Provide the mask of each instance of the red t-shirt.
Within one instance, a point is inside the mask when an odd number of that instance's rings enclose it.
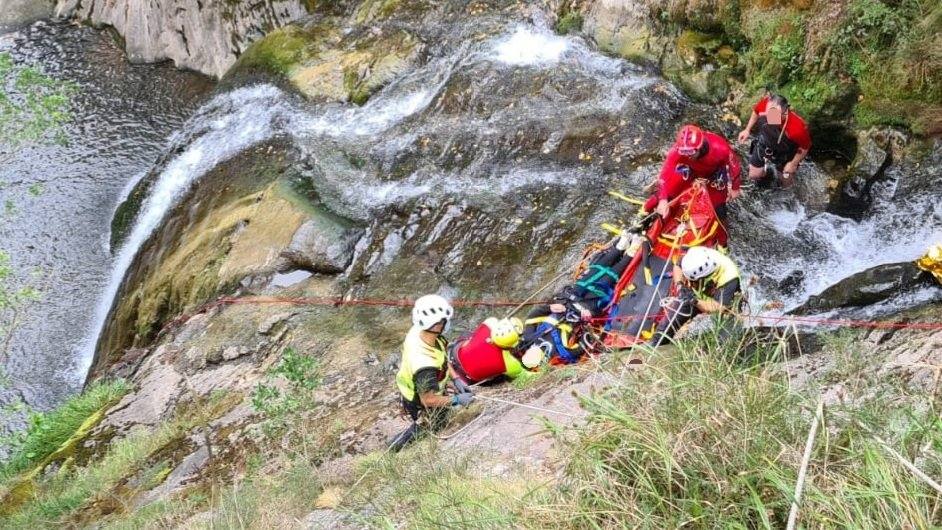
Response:
[[[705,140],[709,147],[706,155],[698,159],[681,156],[674,147],[669,150],[664,161],[659,178],[658,191],[645,203],[645,209],[651,211],[659,200],[669,200],[679,195],[691,186],[695,179],[702,178],[711,182],[708,186],[710,198],[715,207],[726,203],[729,189],[739,190],[740,186],[741,163],[738,156],[729,145],[725,138],[712,132],[705,132]],[[716,173],[725,168],[727,169],[729,182],[722,182],[713,178]],[[686,179],[678,170],[678,166],[686,166],[689,170],[689,175]]]
[[[785,125],[785,135],[803,150],[810,150],[812,144],[810,134],[804,119],[793,110],[788,110],[787,119],[783,118]],[[755,105],[753,109],[755,113],[760,115],[765,113],[769,99],[766,95]]]
[[[489,341],[491,330],[487,325],[482,323],[474,332],[469,339],[458,345],[456,356],[461,370],[472,380],[468,382],[474,383],[482,381],[504,374],[506,370],[502,349]]]

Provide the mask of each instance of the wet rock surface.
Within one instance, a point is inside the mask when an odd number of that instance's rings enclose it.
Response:
[[[53,13],[54,4],[52,0],[2,0],[0,3],[0,32],[16,28],[30,23],[34,21],[50,17]]]
[[[894,172],[889,169],[895,164],[905,164],[906,154],[905,150],[908,139],[902,132],[891,129],[872,129],[858,133],[857,143],[858,147],[856,156],[848,170],[848,177],[829,207],[829,210],[837,214],[857,219],[861,218],[874,201],[873,192],[874,185],[894,178]]]
[[[445,7],[426,6],[422,15],[440,22],[412,21],[405,1],[387,15],[374,14],[375,31],[362,28],[343,37],[350,53],[373,49],[405,23],[424,44],[422,59],[411,60],[360,107],[329,101],[300,101],[271,87],[248,86],[235,92],[264,94],[272,115],[258,126],[277,139],[244,150],[202,174],[136,254],[98,351],[115,352],[130,344],[146,345],[168,318],[241,285],[250,291],[257,288],[250,279],[293,267],[325,274],[344,273],[348,294],[373,297],[412,297],[416,292],[448,289],[456,295],[521,294],[581,254],[582,246],[596,237],[597,225],[630,209],[606,195],[613,188],[630,193],[650,180],[655,159],[690,105],[674,87],[631,64],[597,55],[582,38],[563,38],[535,25],[520,26],[492,10],[477,18]],[[139,186],[133,195],[144,195],[175,176],[179,164],[204,140],[196,133],[189,148],[184,139]],[[203,113],[233,112],[236,96]],[[710,110],[698,107],[697,114],[719,123]]]
[[[333,226],[327,226],[316,221],[307,221],[297,229],[288,247],[281,255],[297,267],[317,273],[328,274],[342,273],[352,261],[355,244],[363,232],[359,229]]]
[[[797,314],[804,314],[828,311],[841,308],[860,307],[876,304],[893,296],[898,296],[921,287],[938,287],[933,277],[918,268],[912,261],[878,266],[853,275],[826,289],[818,295],[813,296],[804,304],[793,311]]]
[[[173,178],[187,183],[169,190],[178,193],[130,265],[105,332],[95,376],[125,375],[136,388],[108,412],[88,443],[102,445],[135,429],[155,429],[203,401],[224,400],[209,420],[167,450],[167,479],[140,502],[165,497],[192,483],[236,478],[259,433],[251,396],[268,378],[288,346],[326,367],[315,394],[316,406],[304,414],[333,451],[320,466],[319,485],[343,488],[357,480],[355,455],[383,451],[388,438],[406,426],[392,381],[397,347],[409,325],[408,311],[397,307],[332,307],[286,301],[353,296],[397,301],[436,291],[460,300],[522,298],[576,262],[586,243],[609,237],[597,225],[630,220],[635,209],[607,195],[609,189],[636,194],[651,180],[678,124],[694,119],[730,135],[736,131],[716,110],[694,104],[672,85],[640,67],[601,55],[581,37],[558,37],[543,26],[539,12],[508,3],[495,6],[369,2],[345,20],[356,31],[326,31],[323,42],[344,44],[335,56],[292,56],[287,72],[314,68],[308,88],[239,83],[209,106],[137,189],[145,197]],[[901,291],[910,271],[907,265],[869,269],[881,259],[874,249],[898,239],[928,239],[922,231],[885,232],[913,212],[892,213],[890,199],[938,189],[924,171],[875,184],[875,198],[858,221],[827,213],[829,175],[814,163],[803,166],[797,190],[749,190],[731,209],[732,253],[755,282],[760,302],[782,297],[789,310],[818,292],[820,308],[869,303]],[[461,435],[444,441],[450,451],[489,449],[497,458],[480,464],[487,474],[501,476],[518,463],[547,478],[557,473],[554,443],[536,411],[491,402],[468,411]],[[570,425],[583,421],[578,397],[630,380],[630,370],[612,374],[600,370],[584,376],[551,378],[524,390],[495,385],[480,392],[546,410],[541,414]],[[887,375],[905,372],[922,385],[927,375],[911,365],[931,359],[935,337],[908,351],[894,334],[869,334],[868,339],[895,352],[884,368]],[[303,523],[314,528],[348,524],[345,514],[326,508],[313,512]],[[272,285],[268,279],[289,266],[318,272],[285,286]],[[210,303],[219,295],[283,297],[283,304]],[[467,330],[492,310],[461,309],[455,335]],[[610,2],[624,17],[633,17],[631,2]],[[867,271],[830,290],[824,290],[858,269]],[[402,55],[385,39],[409,40]],[[312,39],[308,25],[291,38]],[[925,205],[925,214],[938,218],[936,206]],[[384,63],[384,46],[396,58]]]

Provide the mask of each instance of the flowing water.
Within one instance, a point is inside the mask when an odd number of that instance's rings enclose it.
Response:
[[[166,215],[211,168],[253,146],[275,137],[286,137],[300,150],[306,172],[321,199],[335,212],[372,225],[356,251],[365,268],[387,264],[416,237],[426,245],[445,239],[456,256],[466,254],[473,235],[454,228],[461,222],[487,222],[478,240],[499,242],[515,229],[510,221],[516,207],[535,216],[533,245],[554,245],[551,238],[568,219],[593,226],[612,215],[592,205],[610,187],[636,192],[658,165],[649,159],[664,149],[685,112],[695,108],[665,81],[628,63],[603,56],[579,38],[561,37],[533,25],[507,24],[487,38],[435,48],[426,61],[388,85],[362,106],[306,103],[269,84],[248,85],[214,97],[192,114],[193,105],[207,89],[197,78],[161,67],[129,67],[103,34],[88,29],[41,25],[3,40],[3,45],[32,60],[43,60],[64,77],[85,80],[88,101],[81,101],[73,146],[24,155],[1,175],[28,174],[46,182],[48,190],[0,233],[20,257],[20,269],[41,268],[49,297],[31,317],[44,316],[17,334],[15,352],[7,366],[32,402],[48,403],[69,392],[91,362],[99,335],[138,251],[159,228]],[[753,191],[734,218],[749,228],[734,229],[734,251],[746,272],[762,279],[756,288],[758,300],[781,300],[788,309],[848,275],[878,264],[912,259],[941,234],[940,188],[917,193],[899,185],[905,175],[883,187],[871,212],[858,222],[811,210],[785,195]],[[155,178],[131,229],[112,261],[106,248],[113,205],[150,168]],[[431,205],[445,212],[438,216],[409,215],[402,225],[384,214],[389,206],[412,212]],[[557,195],[551,211],[534,203],[548,193]],[[628,169],[612,170],[623,158],[634,161]],[[94,54],[104,71],[88,72]],[[28,223],[42,212],[49,223]],[[467,216],[468,204],[482,210]]]
[[[735,246],[746,271],[760,279],[754,294],[756,308],[769,301],[781,302],[783,310],[795,308],[812,296],[852,275],[880,265],[914,260],[922,255],[930,245],[942,242],[942,182],[928,174],[898,173],[875,189],[873,205],[859,221],[824,212],[816,212],[808,209],[790,196],[783,200],[764,201],[759,209],[765,212],[764,218],[753,218],[746,222],[756,223]],[[918,297],[910,293],[858,312],[857,315],[879,316],[910,307],[917,301],[926,301],[939,299],[939,289],[929,288],[920,291]],[[782,196],[781,190],[766,194]]]
[[[93,321],[92,308],[103,290],[113,260],[107,243],[112,214],[126,187],[147,170],[167,143],[167,138],[195,110],[213,85],[201,76],[176,70],[168,65],[130,65],[108,32],[66,24],[40,22],[0,36],[0,51],[10,52],[17,63],[40,66],[46,73],[75,84],[74,121],[67,129],[68,144],[23,149],[0,168],[0,182],[7,183],[0,194],[12,207],[0,221],[0,247],[9,252],[21,280],[40,288],[41,298],[21,315],[2,366],[13,386],[0,394],[0,402],[7,403],[19,393],[28,403],[43,410],[80,388],[83,379],[76,352]]]

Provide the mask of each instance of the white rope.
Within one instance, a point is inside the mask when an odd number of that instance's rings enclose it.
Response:
[[[807,439],[792,502],[786,528],[786,530],[794,530],[797,523],[798,512],[805,481],[806,475],[819,425],[822,417],[824,404],[823,399],[819,399],[818,405],[813,420]]]
[[[550,414],[558,415],[575,418],[582,417],[578,415],[565,412],[557,411],[532,405],[525,404],[488,396],[476,395],[476,399],[481,399],[487,401],[491,401],[505,404],[517,407],[529,409]]]
[[[902,456],[880,437],[874,433],[870,432],[871,435],[875,441],[877,441],[880,446],[896,459],[908,470],[917,477],[925,482],[942,495],[942,486],[937,482]]]

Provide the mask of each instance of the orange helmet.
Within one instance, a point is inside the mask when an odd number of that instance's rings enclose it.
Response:
[[[694,156],[698,153],[705,143],[705,132],[695,125],[689,124],[683,126],[678,133],[675,142],[675,147],[680,155],[690,157]]]

